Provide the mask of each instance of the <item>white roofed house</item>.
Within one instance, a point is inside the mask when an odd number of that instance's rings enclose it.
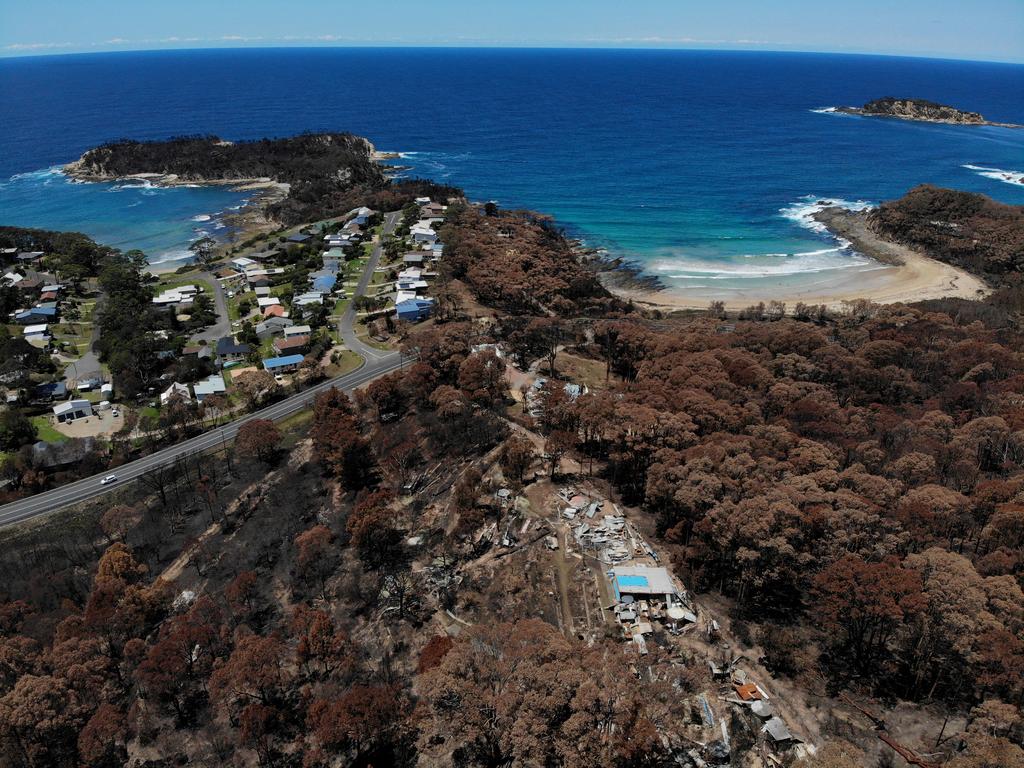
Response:
[[[238,270],[245,271],[256,268],[260,265],[255,260],[244,257],[238,257],[231,260],[230,264]]]
[[[27,342],[33,346],[39,348],[44,348],[49,346],[52,341],[52,338],[48,330],[48,324],[27,325],[24,330],[24,337]]]
[[[168,289],[159,294],[152,299],[153,304],[160,306],[187,306],[192,304],[194,297],[201,291],[196,285],[186,285],[179,287]]]
[[[411,228],[410,235],[414,242],[423,245],[431,245],[437,241],[437,234],[429,222],[420,221]]]
[[[294,296],[291,303],[296,306],[319,305],[323,303],[324,297],[323,293],[315,291],[311,291]]]

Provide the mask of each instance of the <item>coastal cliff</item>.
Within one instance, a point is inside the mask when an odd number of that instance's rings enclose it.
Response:
[[[379,161],[373,144],[367,139],[347,133],[310,133],[287,138],[232,142],[213,136],[178,137],[160,141],[118,140],[90,150],[64,168],[65,174],[83,181],[143,180],[158,185],[199,184],[229,184],[251,189],[267,189],[258,203],[267,217],[286,225],[323,219],[360,205],[393,209],[422,194],[436,193],[445,198],[459,191],[418,180],[391,181]]]
[[[993,122],[989,121],[977,112],[965,111],[951,106],[940,104],[923,99],[886,97],[870,101],[861,107],[839,106],[834,111],[846,114],[874,117],[887,117],[915,121],[961,125],[990,126],[1017,128],[1024,127],[1016,124]]]

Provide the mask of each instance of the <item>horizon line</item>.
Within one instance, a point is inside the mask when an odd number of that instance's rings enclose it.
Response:
[[[60,50],[61,44],[34,44],[39,48],[11,44],[0,50],[0,60],[55,58],[150,53],[177,53],[282,50],[503,50],[600,51],[684,51],[738,53],[795,54],[896,58],[1019,66],[1024,65],[1024,53],[1020,59],[973,58],[959,55],[867,51],[863,50],[809,49],[778,47],[759,47],[755,44],[733,43],[719,41],[702,44],[696,41],[690,44],[657,44],[639,45],[589,42],[583,43],[561,42],[547,44],[538,42],[478,43],[461,44],[449,41],[436,43],[424,42],[397,43],[377,42],[353,42],[317,45],[312,40],[305,44],[276,43],[268,39],[260,44],[175,46],[90,50]],[[765,43],[766,46],[786,44]]]

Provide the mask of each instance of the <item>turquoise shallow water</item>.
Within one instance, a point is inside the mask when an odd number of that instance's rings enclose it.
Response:
[[[103,243],[125,249],[137,248],[144,251],[150,264],[157,269],[175,268],[191,259],[188,244],[202,237],[227,238],[231,230],[222,218],[238,210],[249,198],[246,193],[218,187],[157,187],[141,183],[76,183],[55,168],[19,174],[0,184],[0,209],[3,213],[3,222],[23,226],[83,231]]]
[[[406,151],[412,172],[462,185],[472,197],[551,212],[571,233],[637,262],[670,285],[707,298],[741,296],[764,286],[808,288],[878,267],[813,227],[807,214],[821,198],[868,205],[900,195],[915,184],[927,182],[989,194],[1006,202],[1024,204],[1024,131],[922,124],[842,116],[821,109],[891,94],[929,98],[981,112],[993,120],[1024,123],[1024,66],[838,55],[676,51],[296,49],[89,55],[0,60],[0,177],[29,172],[0,187],[0,221],[80,229],[113,244],[142,247],[155,260],[180,251],[211,223],[191,220],[238,205],[239,195],[223,189],[110,190],[66,184],[35,172],[73,159],[90,146],[116,137],[159,138],[185,133],[213,133],[232,139],[285,135],[307,130],[349,130],[367,136],[381,149]]]

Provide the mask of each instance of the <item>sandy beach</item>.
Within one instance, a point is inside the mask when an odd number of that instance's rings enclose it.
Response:
[[[761,302],[783,301],[790,311],[796,303],[821,304],[838,310],[847,302],[864,299],[884,304],[905,303],[948,297],[974,299],[986,295],[990,289],[981,279],[957,268],[932,259],[908,247],[879,238],[867,225],[865,214],[838,208],[827,208],[814,216],[835,235],[848,240],[856,251],[879,262],[879,268],[854,272],[836,277],[834,273],[816,282],[809,282],[801,289],[785,286],[772,287],[767,281],[760,281],[758,287],[735,298],[724,302],[728,310],[737,311]],[[691,295],[679,290],[646,290],[608,285],[609,289],[621,297],[642,306],[665,311],[707,309],[710,301],[707,297]]]

